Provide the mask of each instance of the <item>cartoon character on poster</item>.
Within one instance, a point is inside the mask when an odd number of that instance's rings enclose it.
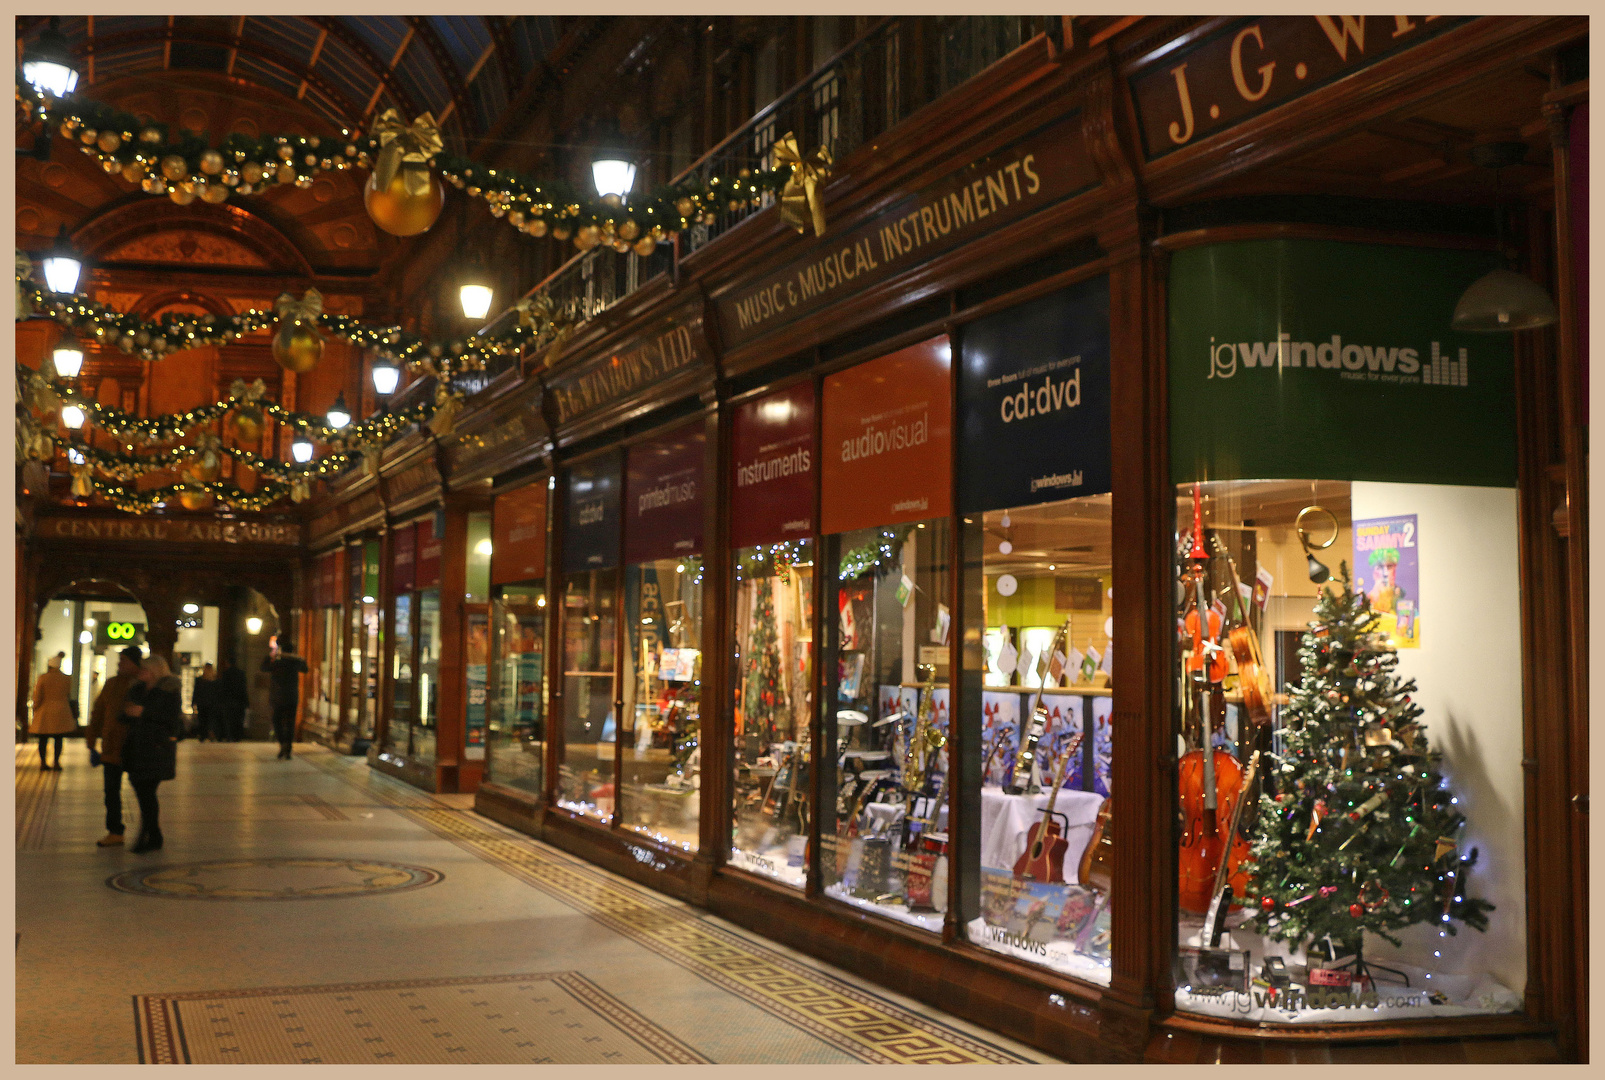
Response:
[[[1056,766],[1070,740],[1082,730],[1081,698],[1065,696],[1043,699],[1048,711],[1048,718],[1041,744],[1047,750],[1043,757],[1044,787],[1051,787],[1051,777],[1047,772]],[[1068,763],[1064,787],[1079,788],[1082,756],[1078,750]]]
[[[1382,619],[1378,628],[1397,648],[1420,648],[1419,537],[1416,514],[1360,520],[1353,522],[1355,581],[1356,590],[1365,592]]]
[[[1112,698],[1098,697],[1090,700],[1093,722],[1093,749],[1094,771],[1092,790],[1097,794],[1107,797],[1111,794],[1110,784],[1112,756]]]
[[[878,705],[877,719],[883,719],[902,710],[901,688],[896,685],[879,685],[878,690],[877,706]]]
[[[987,691],[983,693],[983,755],[989,755],[990,759],[982,783],[987,786],[999,786],[1003,784],[1010,765],[1017,755],[1020,718],[1020,699],[1018,694]]]
[[[940,731],[945,735],[948,731],[950,690],[946,688],[935,688],[929,692],[932,694],[932,713],[931,722],[935,729]]]

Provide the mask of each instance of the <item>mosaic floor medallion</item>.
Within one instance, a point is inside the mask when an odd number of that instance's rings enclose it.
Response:
[[[361,859],[308,858],[263,858],[226,860],[129,870],[107,879],[109,888],[138,895],[172,898],[241,901],[268,900],[299,900],[374,895],[434,885],[443,879],[443,873],[429,868]]]

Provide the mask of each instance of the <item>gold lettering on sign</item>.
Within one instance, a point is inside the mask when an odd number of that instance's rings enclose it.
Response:
[[[247,522],[144,519],[133,520],[111,519],[51,518],[40,523],[41,536],[65,539],[90,539],[116,541],[138,541],[235,544],[252,543],[294,545],[300,542],[299,528],[293,524]]]
[[[1260,88],[1256,91],[1251,91],[1247,84],[1242,63],[1242,44],[1244,39],[1251,35],[1255,38],[1260,50],[1264,51],[1264,40],[1259,25],[1255,24],[1240,31],[1233,41],[1230,60],[1233,79],[1239,94],[1247,101],[1257,101],[1264,97],[1269,91],[1276,62],[1273,61],[1258,68],[1258,72],[1262,77]]]
[[[1347,49],[1348,43],[1352,38],[1357,48],[1358,53],[1363,54],[1365,50],[1365,24],[1366,16],[1362,15],[1357,17],[1348,15],[1339,16],[1341,23],[1341,30],[1333,21],[1332,17],[1327,15],[1315,15],[1316,19],[1332,44],[1340,59],[1346,61],[1348,57]]]
[[[1188,64],[1184,63],[1172,69],[1171,73],[1175,80],[1182,111],[1182,124],[1172,121],[1169,126],[1168,133],[1172,141],[1178,145],[1187,143],[1192,137],[1194,130],[1194,118],[1191,100],[1184,72]]]
[[[563,423],[582,413],[622,397],[635,390],[690,365],[697,357],[698,353],[690,322],[673,326],[655,337],[626,352],[616,353],[601,364],[579,376],[572,384],[550,389],[558,408],[558,422]]]

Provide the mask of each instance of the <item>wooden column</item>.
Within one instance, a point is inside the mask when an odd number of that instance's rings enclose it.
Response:
[[[705,411],[703,585],[702,663],[699,735],[701,755],[701,780],[698,852],[695,861],[710,870],[724,861],[731,834],[733,751],[729,666],[731,661],[732,585],[731,553],[729,546],[728,440],[722,437],[722,401]],[[698,876],[699,888],[705,878]]]
[[[384,746],[391,713],[393,688],[392,683],[393,662],[392,657],[395,644],[395,609],[392,576],[393,547],[395,528],[387,523],[380,536],[378,600],[381,606],[380,619],[382,638],[379,653],[379,673],[375,707],[376,712],[372,745],[375,749]]]
[[[442,648],[439,663],[439,704],[436,733],[436,792],[443,793],[457,792],[466,732],[466,626],[465,607],[468,504],[460,497],[448,495],[444,504],[445,531],[442,543],[440,581],[440,617]]]

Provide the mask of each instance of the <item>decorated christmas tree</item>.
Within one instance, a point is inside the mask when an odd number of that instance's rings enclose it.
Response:
[[[742,698],[743,734],[754,747],[766,747],[779,739],[778,732],[784,729],[788,714],[788,705],[783,684],[782,658],[779,643],[772,579],[766,575],[757,579],[752,632],[748,647]]]
[[[1323,589],[1299,653],[1303,676],[1283,711],[1285,748],[1280,760],[1270,765],[1276,794],[1261,795],[1248,898],[1255,930],[1295,945],[1323,941],[1335,955],[1356,957],[1356,974],[1364,974],[1363,935],[1366,930],[1398,946],[1397,929],[1430,922],[1442,933],[1455,933],[1457,921],[1483,932],[1492,904],[1468,895],[1466,876],[1477,853],[1461,854],[1459,834],[1464,822],[1457,799],[1438,770],[1440,755],[1430,749],[1421,721],[1424,710],[1411,699],[1417,684],[1396,675],[1397,653],[1376,629],[1379,617],[1365,593],[1354,591],[1346,563],[1340,579]]]

